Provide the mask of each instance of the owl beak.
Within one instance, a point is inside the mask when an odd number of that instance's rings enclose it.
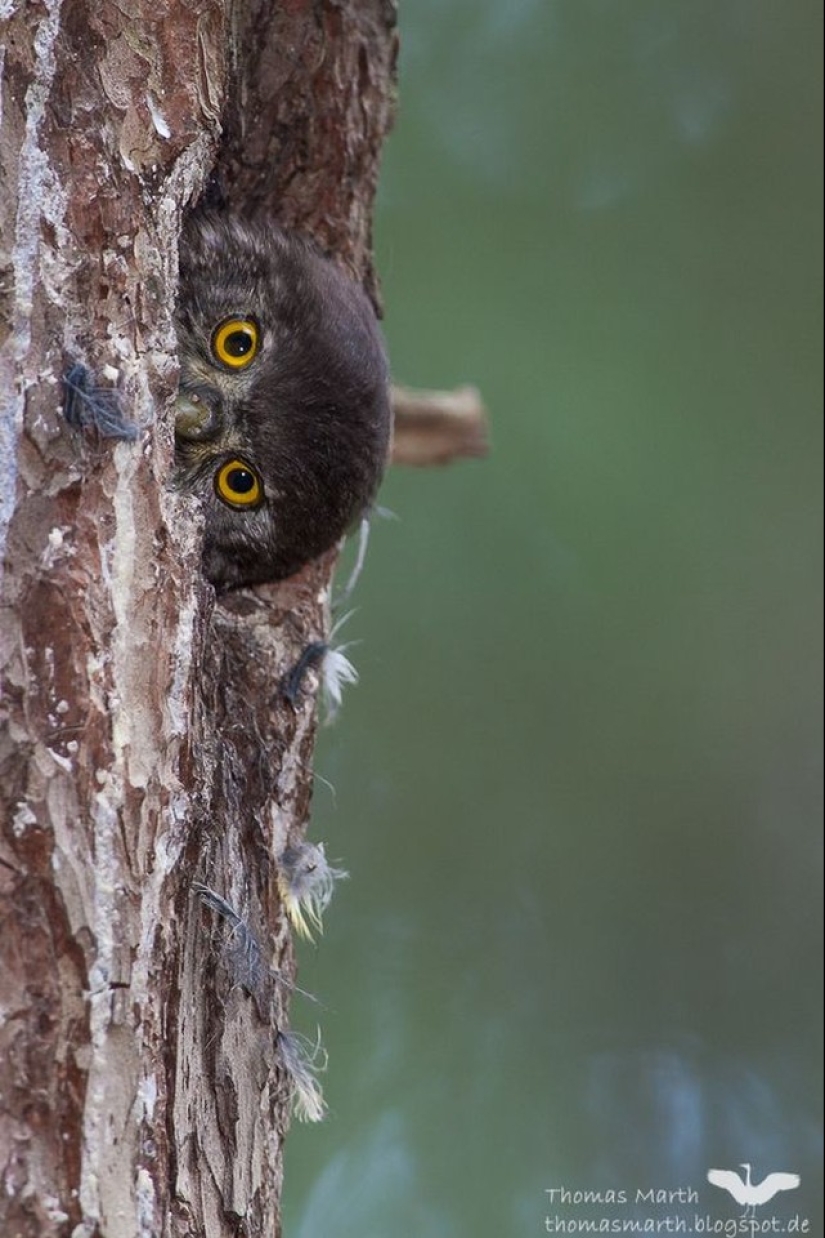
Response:
[[[175,432],[176,438],[185,442],[199,443],[217,438],[222,431],[222,418],[220,409],[216,404],[201,397],[198,393],[181,391],[175,402]]]

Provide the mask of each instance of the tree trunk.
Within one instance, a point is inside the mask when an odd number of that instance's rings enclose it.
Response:
[[[0,1234],[84,1238],[271,1236],[279,1235],[283,1138],[289,1119],[289,1090],[275,1035],[287,1026],[286,986],[243,983],[224,964],[227,927],[192,892],[197,881],[217,890],[240,912],[286,978],[293,974],[290,936],[277,893],[276,856],[303,835],[310,803],[315,710],[311,691],[288,703],[277,685],[308,643],[326,632],[332,554],[288,582],[215,598],[199,573],[199,527],[193,503],[167,489],[174,441],[169,407],[176,385],[173,321],[180,214],[216,166],[231,207],[265,209],[282,223],[311,233],[373,288],[369,224],[380,146],[390,120],[395,55],[394,8],[387,0],[170,1],[162,11],[145,1],[48,0],[14,7],[3,35],[0,145],[0,345],[0,539],[3,551],[0,737]],[[60,375],[78,360],[106,387],[115,384],[140,436],[135,443],[80,437],[60,416]]]

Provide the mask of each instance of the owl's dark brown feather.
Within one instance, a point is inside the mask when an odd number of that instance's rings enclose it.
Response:
[[[305,241],[268,223],[223,215],[193,215],[181,237],[180,280],[177,326],[181,370],[176,422],[176,480],[201,498],[205,512],[203,572],[219,590],[286,577],[335,544],[372,502],[387,458],[391,418],[386,363],[381,334],[371,305],[363,290]],[[243,369],[222,364],[215,351],[215,333],[220,324],[234,318],[252,321],[258,329],[257,352]],[[258,473],[261,501],[243,510],[227,504],[219,495],[216,479],[224,465],[236,459]]]

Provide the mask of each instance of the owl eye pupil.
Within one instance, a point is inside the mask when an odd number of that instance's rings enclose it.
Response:
[[[234,357],[243,358],[251,351],[254,346],[254,341],[252,335],[248,332],[244,330],[236,330],[227,335],[223,342],[223,345],[227,353]]]
[[[226,480],[231,489],[235,491],[239,494],[248,494],[256,487],[256,479],[250,471],[242,468],[233,468],[228,474]]]

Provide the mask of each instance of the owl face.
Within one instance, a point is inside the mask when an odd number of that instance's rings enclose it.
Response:
[[[380,333],[371,304],[360,288],[304,241],[267,223],[219,215],[192,217],[182,237],[177,327],[181,370],[176,412],[176,483],[200,496],[205,514],[203,570],[218,590],[283,578],[334,545],[373,500],[386,461],[390,427],[387,367]]]

